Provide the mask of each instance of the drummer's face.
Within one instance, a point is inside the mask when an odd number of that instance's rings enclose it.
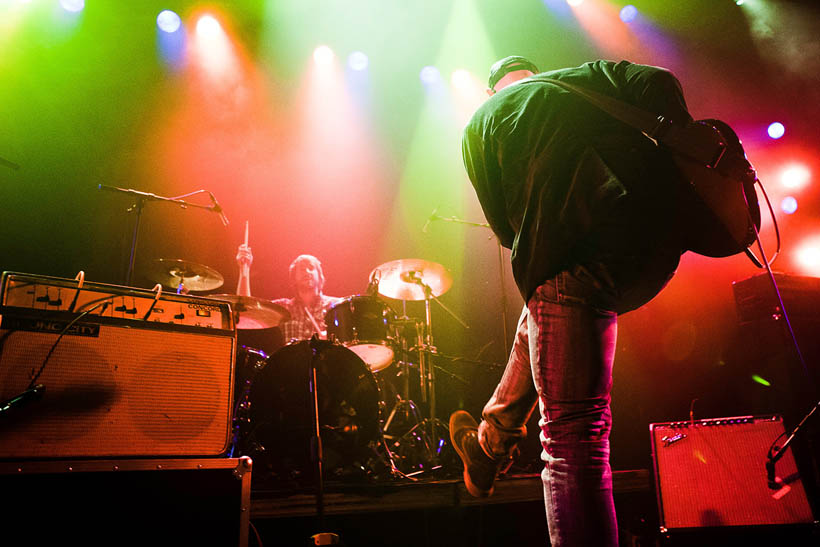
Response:
[[[320,288],[320,277],[318,265],[311,261],[307,260],[300,260],[294,267],[292,274],[293,282],[297,290],[311,290]]]

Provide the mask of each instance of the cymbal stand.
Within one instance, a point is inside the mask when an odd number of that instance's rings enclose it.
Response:
[[[408,338],[405,334],[405,330],[411,322],[416,333],[419,329],[417,320],[408,318],[406,314],[406,303],[405,301],[404,316],[395,320],[396,330],[396,340],[401,340],[401,358],[399,362],[401,369],[399,374],[402,378],[401,383],[401,394],[397,394],[397,399],[389,414],[381,423],[382,438],[393,475],[414,480],[413,476],[416,472],[407,472],[398,469],[395,463],[395,454],[392,449],[397,447],[403,462],[407,460],[407,455],[404,451],[403,443],[412,436],[422,423],[416,404],[410,398],[410,385],[409,374],[410,370]],[[410,430],[394,435],[390,430],[396,420],[401,426],[415,421],[415,425]],[[429,452],[429,441],[422,436],[422,440],[425,446],[425,451]],[[392,443],[393,448],[388,445],[388,440]]]
[[[438,466],[438,452],[441,444],[436,430],[439,421],[436,414],[435,379],[435,366],[431,357],[437,353],[433,339],[432,326],[431,302],[435,300],[452,316],[466,328],[470,328],[440,301],[433,293],[432,287],[424,283],[418,272],[409,272],[407,277],[409,281],[417,284],[423,289],[425,297],[425,321],[422,331],[418,333],[418,344],[422,400],[428,404],[428,420],[431,462],[434,468]],[[440,424],[445,428],[444,424]]]

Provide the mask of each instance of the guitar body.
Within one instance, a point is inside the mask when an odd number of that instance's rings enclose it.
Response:
[[[701,120],[681,129],[674,139],[682,143],[691,142],[690,149],[713,150],[713,153],[701,154],[699,160],[683,154],[679,150],[688,148],[675,146],[673,150],[676,164],[695,196],[698,205],[691,218],[689,249],[695,253],[711,257],[725,257],[744,252],[755,240],[755,232],[760,226],[760,210],[754,186],[756,179],[754,170],[746,159],[741,143],[732,129],[726,124],[718,120]],[[711,157],[706,163],[703,157]]]

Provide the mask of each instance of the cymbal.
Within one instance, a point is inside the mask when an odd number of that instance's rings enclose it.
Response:
[[[148,275],[151,280],[169,288],[177,289],[180,283],[189,291],[205,291],[217,289],[223,285],[224,279],[220,273],[212,268],[204,265],[180,259],[156,259],[151,264]]]
[[[452,285],[452,276],[446,268],[440,264],[422,259],[399,259],[380,265],[371,272],[370,276],[371,280],[375,274],[379,277],[379,293],[387,297],[402,300],[417,301],[426,300],[426,287],[430,287],[430,296],[437,297],[448,291]]]
[[[281,323],[290,319],[290,312],[284,307],[271,301],[249,296],[242,296],[230,294],[207,295],[210,298],[231,303],[234,311],[238,313],[237,329],[258,329],[276,327]]]

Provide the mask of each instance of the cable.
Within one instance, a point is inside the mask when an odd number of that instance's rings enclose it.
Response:
[[[96,305],[81,313],[64,327],[51,347],[37,372],[33,377],[27,388],[28,389],[32,389],[43,372],[48,361],[62,338],[75,323],[99,307],[105,305],[104,308],[110,304],[109,300],[113,300],[114,296],[112,295],[97,303]]]
[[[249,520],[249,525],[251,529],[254,533],[255,538],[257,542],[258,547],[263,547],[263,543],[260,535],[256,527],[251,520],[250,522]]]
[[[158,283],[153,287],[152,291],[155,291],[156,293],[155,297],[151,305],[142,319],[146,322],[153,311],[162,293],[162,285]]]
[[[73,312],[75,307],[78,300],[78,297],[83,286],[85,273],[81,269],[75,277],[74,279],[78,281],[78,285],[73,299],[71,303],[68,308],[68,312]]]
[[[766,201],[769,210],[776,236],[776,249],[770,261],[766,261],[766,266],[760,261],[754,253],[748,247],[744,250],[749,259],[759,268],[765,268],[773,263],[779,254],[781,249],[781,239],[778,225],[770,199],[761,181],[755,177],[755,183],[760,187]],[[743,194],[747,205],[746,209],[749,222],[755,231],[755,238],[764,260],[765,260],[765,255],[759,235],[759,232],[756,225],[751,217],[751,213],[749,209],[748,198],[744,190]]]

